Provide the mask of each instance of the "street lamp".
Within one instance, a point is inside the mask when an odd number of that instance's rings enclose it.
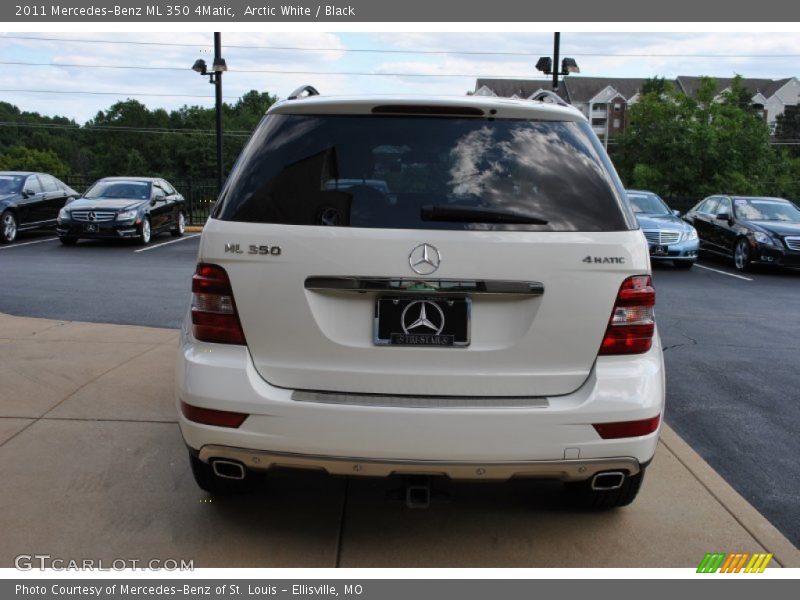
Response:
[[[561,62],[561,71],[554,70],[553,66],[558,64],[559,60],[560,40],[560,31],[554,34],[554,43],[553,60],[549,57],[540,57],[534,67],[546,75],[552,75],[552,85],[553,91],[557,91],[559,86],[558,75],[566,76],[572,73],[581,73],[576,61],[572,58],[564,58]]]
[[[204,59],[197,59],[191,69],[203,76],[209,76],[209,83],[215,85],[215,101],[216,135],[217,175],[218,191],[221,191],[223,183],[223,151],[222,102],[222,73],[228,70],[225,59],[221,57],[221,34],[218,32],[214,32],[214,58],[210,72]]]

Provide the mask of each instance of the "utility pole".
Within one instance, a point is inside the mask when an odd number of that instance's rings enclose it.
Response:
[[[218,193],[221,192],[223,184],[223,135],[222,112],[222,79],[223,69],[217,70],[215,67],[214,72],[216,123],[216,152]],[[225,64],[221,56],[221,32],[214,32],[214,67]]]
[[[555,32],[554,35],[553,66],[552,81],[552,87],[554,92],[557,92],[559,85],[559,75],[558,68],[559,62],[560,40],[560,32]]]

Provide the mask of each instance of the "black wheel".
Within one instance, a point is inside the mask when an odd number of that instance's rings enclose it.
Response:
[[[221,477],[215,474],[211,465],[202,461],[190,451],[190,461],[192,473],[197,484],[200,488],[214,495],[229,495],[245,493],[253,490],[257,485],[259,479],[258,475],[250,471],[246,471],[245,478],[240,480]]]
[[[694,261],[673,261],[673,264],[675,268],[680,269],[687,270],[692,268],[694,264]]]
[[[170,231],[171,235],[174,237],[180,237],[184,235],[185,231],[186,222],[184,213],[180,212],[178,215],[175,228]]]
[[[641,469],[638,474],[631,476],[626,476],[621,487],[609,490],[595,490],[591,488],[591,480],[576,482],[570,482],[565,485],[567,495],[572,504],[579,507],[596,510],[605,510],[630,505],[635,499],[641,487],[643,481],[645,470]]]
[[[737,242],[734,253],[734,263],[737,270],[744,272],[751,270],[751,257],[750,244],[746,238],[740,238]]]
[[[144,217],[141,224],[138,228],[138,243],[143,246],[148,244],[151,239],[151,226],[150,222],[149,217]]]
[[[77,244],[78,240],[78,238],[74,237],[59,237],[60,241],[63,245],[68,246],[73,246]]]
[[[15,213],[11,211],[4,211],[0,217],[0,243],[10,243],[16,240],[18,228],[17,219]]]

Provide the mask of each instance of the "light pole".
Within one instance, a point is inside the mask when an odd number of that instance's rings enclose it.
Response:
[[[559,64],[560,44],[560,32],[554,32],[554,43],[553,58],[547,57],[540,57],[536,64],[536,69],[542,72],[546,75],[552,75],[552,88],[554,92],[557,92],[559,85],[559,75],[566,76],[572,73],[581,73],[576,61],[572,58],[564,58],[561,62],[561,70],[559,71],[554,67]]]
[[[218,192],[221,192],[223,181],[223,135],[222,112],[222,73],[227,70],[225,59],[221,57],[221,32],[214,32],[214,58],[211,71],[208,70],[205,60],[201,59],[196,60],[192,69],[202,75],[209,77],[209,82],[215,86],[215,110],[216,132],[216,151]]]

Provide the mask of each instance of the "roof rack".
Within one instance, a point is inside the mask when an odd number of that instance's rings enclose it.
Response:
[[[562,106],[571,106],[559,96],[555,92],[546,90],[542,90],[531,97],[531,100],[533,100],[551,104],[556,104]]]
[[[298,99],[302,97],[307,97],[320,95],[317,89],[310,85],[304,85],[299,87],[292,92],[287,99],[292,100]]]

